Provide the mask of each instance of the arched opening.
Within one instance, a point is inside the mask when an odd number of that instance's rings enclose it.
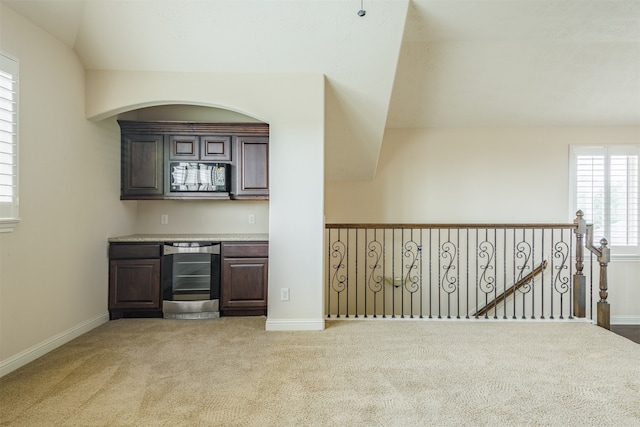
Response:
[[[194,104],[157,104],[133,109],[122,112],[117,115],[117,119],[147,121],[185,121],[204,122],[227,123],[256,122],[266,123],[247,114],[220,107]]]
[[[164,107],[158,110],[176,108],[187,110],[197,107],[212,107],[238,113],[269,124],[269,201],[257,206],[252,201],[228,203],[224,201],[189,202],[188,215],[195,215],[212,229],[229,219],[247,228],[249,212],[236,213],[233,209],[264,209],[269,237],[268,306],[266,327],[271,330],[320,329],[324,328],[323,309],[323,281],[324,148],[324,76],[319,74],[248,74],[182,73],[154,73],[107,71],[88,71],[86,81],[86,118],[95,121],[111,118],[116,129],[115,119],[119,114],[166,105],[186,105],[181,107]],[[162,209],[168,208],[163,201],[139,201],[137,207],[136,232],[145,232],[150,225],[156,226],[160,221],[157,203],[163,203]],[[281,289],[290,290],[290,300],[281,299]],[[255,211],[255,226],[260,227],[260,214]],[[215,204],[215,214],[208,207]],[[173,222],[170,213],[169,228]],[[207,114],[214,111],[202,110]],[[197,222],[189,220],[189,225]]]

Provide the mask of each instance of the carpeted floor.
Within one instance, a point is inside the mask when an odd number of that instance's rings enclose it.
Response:
[[[589,323],[536,322],[395,321],[327,321],[327,330],[311,332],[265,332],[265,318],[225,318],[206,320],[126,319],[111,321],[22,368],[0,379],[0,426],[615,426],[640,426],[640,345]]]

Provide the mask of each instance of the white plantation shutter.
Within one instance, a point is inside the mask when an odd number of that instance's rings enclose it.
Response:
[[[18,149],[17,126],[18,100],[17,96],[18,82],[18,65],[17,61],[3,54],[0,54],[0,223],[12,223],[18,220]],[[2,231],[7,231],[7,227],[2,227]]]
[[[610,240],[612,245],[619,246],[638,246],[638,155],[628,155],[611,155],[610,160],[610,194]]]
[[[638,164],[639,146],[583,147],[572,147],[572,192],[574,196],[574,212],[579,209],[583,211],[587,222],[594,224],[594,242],[596,245],[603,236],[609,241],[609,246],[619,248],[617,253],[639,254],[638,247],[639,242],[638,215],[639,175]]]
[[[604,236],[605,210],[605,157],[603,154],[599,155],[595,154],[578,155],[576,161],[576,171],[577,187],[576,191],[577,201],[576,211],[579,209],[583,211],[588,222],[594,224],[594,233],[595,241],[599,240]]]

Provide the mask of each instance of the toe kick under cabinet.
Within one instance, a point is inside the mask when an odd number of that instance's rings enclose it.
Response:
[[[266,315],[267,309],[267,300],[268,288],[267,284],[268,270],[268,242],[222,242],[221,294],[221,314],[228,316]]]

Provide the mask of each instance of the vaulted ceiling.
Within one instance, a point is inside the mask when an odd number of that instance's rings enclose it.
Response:
[[[74,49],[86,69],[240,73],[322,73],[327,77],[326,176],[330,180],[367,179],[373,177],[385,128],[543,126],[640,126],[640,0],[362,0],[366,15],[358,16],[361,0],[4,0],[0,1]]]

